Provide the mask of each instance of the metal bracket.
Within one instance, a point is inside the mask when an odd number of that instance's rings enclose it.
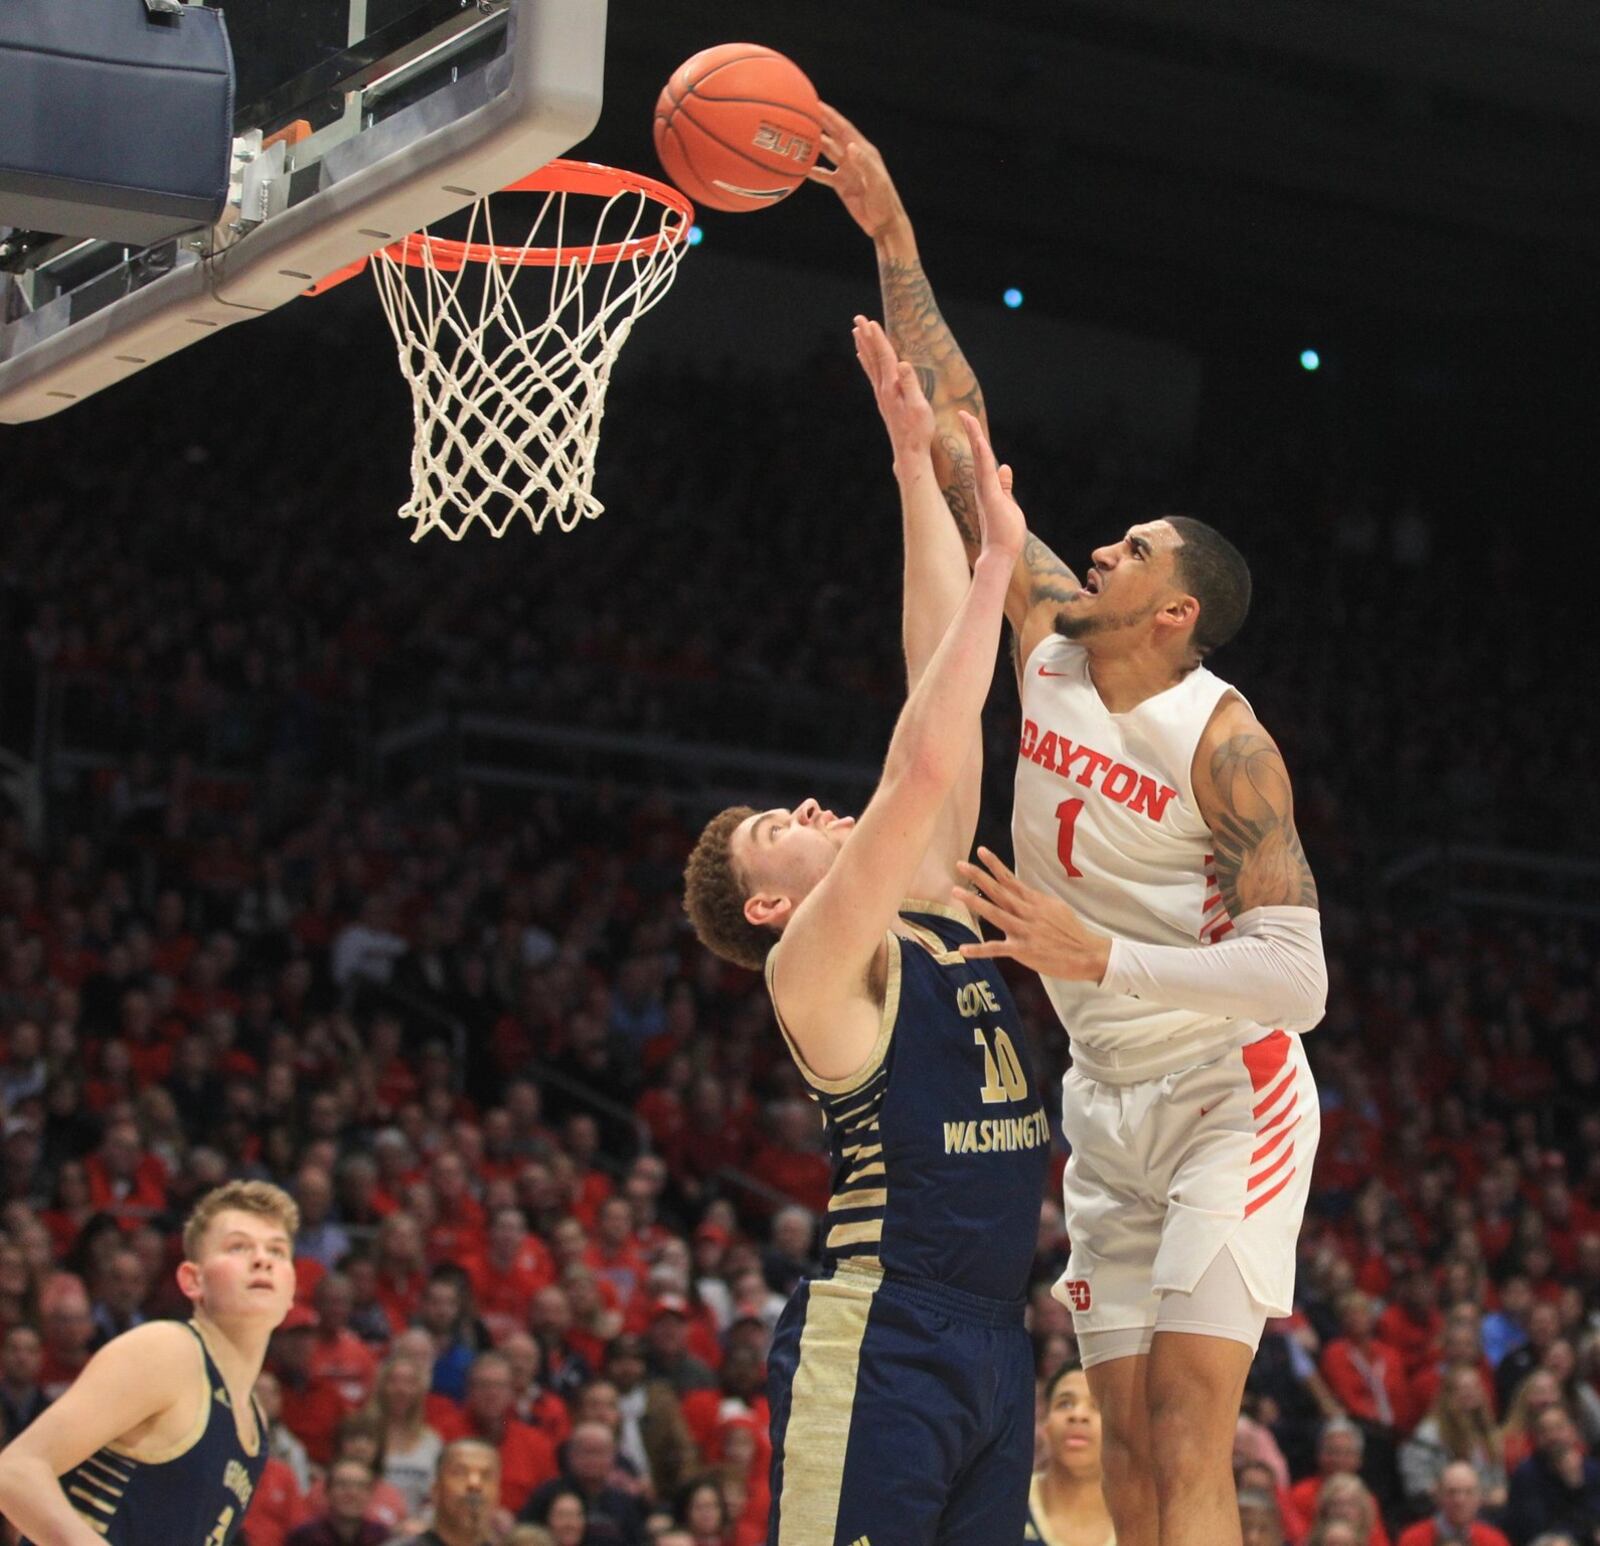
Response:
[[[230,199],[238,210],[232,233],[234,238],[244,235],[287,206],[287,180],[285,176],[285,163],[288,144],[281,138],[263,150],[261,132],[256,130],[235,140]]]
[[[184,0],[144,0],[148,11],[152,15],[181,15],[185,8]]]

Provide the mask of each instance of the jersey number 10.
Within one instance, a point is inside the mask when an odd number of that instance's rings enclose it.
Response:
[[[982,1101],[987,1104],[1026,1100],[1028,1096],[1027,1082],[1013,1044],[1005,1030],[997,1027],[994,1031],[992,1051],[982,1028],[974,1028],[975,1042],[983,1049],[985,1077],[981,1092]]]

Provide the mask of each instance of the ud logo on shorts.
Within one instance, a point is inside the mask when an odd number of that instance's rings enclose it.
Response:
[[[1092,1292],[1088,1280],[1079,1279],[1066,1281],[1062,1286],[1071,1302],[1072,1309],[1081,1312],[1089,1311],[1092,1303]]]

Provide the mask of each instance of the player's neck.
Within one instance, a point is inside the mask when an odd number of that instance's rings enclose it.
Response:
[[[1104,1517],[1108,1530],[1112,1521],[1105,1504],[1100,1478],[1093,1475],[1080,1476],[1050,1463],[1046,1468],[1041,1488],[1042,1500],[1047,1516],[1054,1520],[1058,1515],[1079,1523]]]
[[[1150,698],[1177,685],[1194,668],[1187,659],[1178,661],[1150,647],[1139,646],[1125,654],[1107,655],[1091,651],[1089,658],[1089,674],[1096,691],[1107,711],[1113,714],[1128,713]]]
[[[230,1386],[252,1387],[264,1364],[272,1329],[253,1318],[248,1324],[222,1323],[207,1315],[204,1310],[196,1309],[193,1319],[202,1336],[211,1355]]]

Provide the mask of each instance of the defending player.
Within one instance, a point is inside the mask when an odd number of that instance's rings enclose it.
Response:
[[[933,418],[910,370],[896,361],[880,328],[857,319],[856,344],[892,438],[905,530],[904,640],[910,688],[875,793],[856,823],[805,801],[792,810],[726,810],[709,823],[687,865],[686,904],[700,938],[719,955],[765,972],[776,1015],[827,1126],[834,1166],[820,1277],[800,1285],[783,1311],[769,1361],[773,1442],[771,1546],[984,1546],[1022,1539],[1032,1456],[1032,1371],[1023,1313],[1049,1138],[1015,1009],[996,969],[959,954],[979,937],[970,915],[945,899],[976,828],[981,770],[980,712],[992,677],[1003,596],[1022,541],[1022,517],[989,461],[972,577],[934,479],[930,452]]]
[[[179,1286],[195,1307],[192,1321],[152,1321],[119,1335],[98,1352],[66,1392],[0,1454],[0,1513],[42,1546],[224,1546],[236,1536],[266,1461],[265,1423],[251,1395],[272,1335],[294,1300],[292,1250],[299,1210],[286,1192],[264,1182],[232,1182],[202,1197],[185,1226]]]
[[[1104,1421],[1106,1493],[1121,1546],[1221,1546],[1241,1540],[1229,1460],[1242,1386],[1266,1318],[1291,1310],[1295,1251],[1320,1123],[1314,1086],[1298,1035],[1321,1020],[1326,989],[1316,888],[1296,831],[1284,759],[1243,698],[1202,663],[1239,628],[1249,604],[1250,573],[1232,545],[1203,523],[1174,516],[1138,525],[1094,553],[1084,582],[1030,533],[1007,597],[1024,715],[1012,827],[1020,880],[987,851],[958,896],[1006,937],[965,951],[974,960],[1008,954],[1039,971],[1074,1051],[1063,1094],[1063,1128],[1073,1150],[1064,1190],[1072,1257],[1057,1293],[1072,1307],[1081,1353]],[[818,171],[876,244],[889,336],[931,394],[939,420],[938,475],[971,553],[972,460],[954,413],[983,413],[977,383],[934,302],[909,222],[879,155],[837,112],[825,108],[823,148],[837,168]]]

